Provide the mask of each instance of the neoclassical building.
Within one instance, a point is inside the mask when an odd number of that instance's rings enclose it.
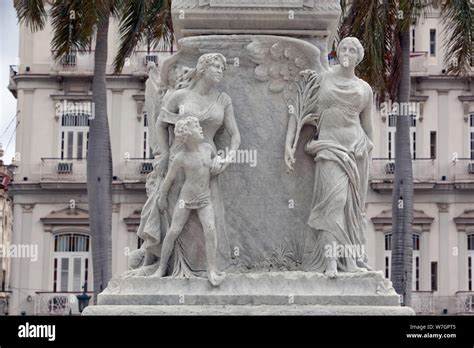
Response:
[[[86,162],[94,52],[77,52],[58,62],[53,61],[50,48],[51,27],[33,34],[22,25],[20,31],[20,66],[12,70],[12,83],[9,88],[17,98],[19,125],[17,131],[14,181],[10,190],[13,197],[13,243],[39,245],[39,259],[17,258],[11,260],[11,268],[9,310],[11,314],[77,314],[76,296],[87,281],[90,290],[93,284],[86,184]],[[433,13],[413,29],[412,51],[411,55],[413,112],[411,134],[415,188],[415,208],[413,226],[413,273],[414,307],[420,313],[474,313],[473,267],[474,263],[474,103],[473,83],[446,75],[443,63],[443,28],[438,15]],[[147,61],[152,60],[159,64],[168,53],[136,50],[120,75],[112,75],[112,67],[108,64],[107,87],[108,113],[112,145],[114,179],[113,186],[113,274],[126,271],[129,252],[140,245],[136,232],[145,195],[144,181],[150,169],[149,135],[144,100]],[[373,267],[390,275],[391,241],[391,193],[393,182],[395,147],[395,118],[388,113],[377,112],[374,116],[374,126],[376,135],[367,205],[369,225],[367,250]],[[116,23],[112,22],[109,34],[109,63],[113,61],[118,38]]]
[[[12,175],[9,167],[3,163],[3,150],[0,145],[0,287],[0,316],[8,313],[8,303],[10,292],[10,267],[11,261],[9,250],[9,246],[11,242],[12,234],[13,215],[12,212],[12,201],[7,191]]]

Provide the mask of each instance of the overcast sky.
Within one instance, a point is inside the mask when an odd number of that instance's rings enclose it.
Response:
[[[4,135],[4,133],[8,125],[12,120],[16,113],[16,100],[7,88],[9,81],[9,66],[18,64],[18,51],[19,33],[17,19],[12,0],[0,0],[0,142],[5,152],[3,159],[5,163],[9,164],[15,153],[15,128],[17,120],[12,123]]]

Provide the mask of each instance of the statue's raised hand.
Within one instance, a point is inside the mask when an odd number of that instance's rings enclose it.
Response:
[[[162,214],[167,210],[168,206],[166,197],[160,196],[158,200],[158,209],[161,214]]]
[[[285,156],[284,154],[285,163],[287,167],[287,172],[292,172],[294,169],[295,158],[294,157],[294,151],[291,146],[287,144],[285,147]]]

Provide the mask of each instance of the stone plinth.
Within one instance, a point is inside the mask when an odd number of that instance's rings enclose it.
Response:
[[[341,274],[337,279],[330,279],[320,273],[298,272],[281,272],[230,274],[219,288],[213,288],[205,278],[160,278],[140,277],[124,279],[115,279],[110,282],[108,287],[99,297],[97,306],[89,306],[83,314],[88,315],[220,315],[224,314],[243,315],[381,315],[389,314],[400,315],[411,315],[415,313],[409,308],[399,307],[399,298],[391,286],[390,281],[386,280],[381,272],[372,272],[353,274]]]
[[[216,34],[263,34],[280,35],[296,37],[312,36],[329,37],[331,42],[338,23],[341,10],[339,0],[174,0],[172,6],[172,13],[174,30],[177,38],[189,36]]]

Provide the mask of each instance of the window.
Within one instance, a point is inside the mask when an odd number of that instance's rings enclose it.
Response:
[[[142,151],[142,155],[143,159],[148,159],[153,158],[153,155],[150,144],[150,134],[148,124],[148,117],[146,112],[144,112],[143,117],[143,136]]]
[[[413,240],[413,255],[412,268],[413,266],[412,275],[413,282],[412,286],[412,290],[417,291],[421,290],[420,289],[420,235],[414,233],[412,238]]]
[[[474,113],[470,113],[469,117],[470,125],[470,159],[474,159]]]
[[[471,291],[472,291],[472,268],[473,258],[472,256],[468,256],[468,290]]]
[[[438,266],[437,268],[438,264],[437,262],[431,262],[431,291],[437,291],[438,289]]]
[[[436,29],[430,29],[430,56],[435,56],[436,54]]]
[[[437,136],[436,131],[431,131],[430,134],[430,158],[435,160],[437,151],[436,144],[436,140]]]
[[[391,238],[392,234],[388,233],[384,235],[385,245],[384,257],[385,263],[385,277],[390,280],[391,264]]]
[[[474,234],[468,234],[467,237],[467,247],[468,251],[467,254],[467,258],[468,284],[468,289],[469,291],[473,291],[473,278],[474,248]]]
[[[415,28],[412,28],[411,38],[412,40],[411,44],[412,48],[412,52],[415,52]]]
[[[54,236],[54,255],[53,292],[80,292],[87,281],[90,289],[89,273],[90,261],[91,257],[90,250],[90,237],[82,234],[68,233],[70,234],[62,234]]]
[[[395,144],[396,126],[397,114],[389,114],[388,119],[388,158],[390,159],[395,158]],[[416,151],[416,123],[417,115],[413,111],[410,115],[410,141],[412,156],[413,159],[416,159],[417,154]]]
[[[420,235],[415,233],[414,233],[412,238],[413,248],[413,253],[412,268],[413,266],[412,275],[412,290],[416,291],[420,291],[421,268],[420,245]],[[391,260],[392,238],[392,233],[387,233],[384,237],[384,248],[385,276],[386,278],[390,278],[391,266]]]
[[[75,106],[63,112],[61,118],[60,141],[60,155],[61,159],[82,159],[87,157],[89,134],[89,125],[92,114],[90,107],[83,107]],[[88,101],[86,104],[91,105]],[[79,105],[82,106],[83,102]]]

